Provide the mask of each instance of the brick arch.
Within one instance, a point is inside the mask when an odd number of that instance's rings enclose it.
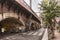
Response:
[[[37,21],[36,23],[35,21],[31,23],[31,27],[35,30],[37,30],[39,28],[39,24],[38,26]]]
[[[31,23],[31,30],[34,30],[34,23]]]
[[[0,29],[3,28],[5,28],[7,30],[12,31],[10,30],[14,30],[17,29],[15,30],[19,30],[17,28],[21,27],[19,26],[24,26],[22,22],[16,18],[12,17],[8,18],[6,18],[1,21],[0,24],[1,28]],[[0,31],[1,31],[2,30],[0,30]],[[14,28],[15,28],[15,29],[14,29]]]

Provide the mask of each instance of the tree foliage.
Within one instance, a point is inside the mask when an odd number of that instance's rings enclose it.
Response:
[[[60,6],[59,6],[57,1],[53,1],[50,0],[46,1],[42,1],[42,4],[40,4],[41,8],[39,9],[43,11],[43,17],[42,17],[44,22],[45,22],[46,25],[51,25],[53,21],[51,20],[54,20],[55,17],[60,15],[57,14],[60,14]]]

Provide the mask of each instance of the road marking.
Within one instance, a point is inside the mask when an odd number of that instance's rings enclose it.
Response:
[[[21,33],[24,34],[28,34],[26,33]]]
[[[35,32],[31,32],[26,35],[30,35]]]
[[[38,36],[41,36],[42,34],[43,33],[39,33]]]
[[[5,38],[8,40],[10,40],[14,37],[9,37],[11,36]]]
[[[12,38],[13,40],[17,38]]]
[[[6,39],[11,39],[8,37],[6,37]]]
[[[30,32],[32,31],[24,33],[21,34],[30,35],[34,35],[41,36],[44,30],[43,28],[41,29],[39,29],[38,31],[34,31]]]
[[[37,35],[38,32],[37,31],[33,34],[31,35]]]

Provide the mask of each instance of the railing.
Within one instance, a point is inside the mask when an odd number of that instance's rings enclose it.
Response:
[[[32,13],[31,9],[30,11],[30,6],[23,0],[14,0],[16,1],[22,6]]]
[[[30,6],[23,0],[24,4],[30,9]]]

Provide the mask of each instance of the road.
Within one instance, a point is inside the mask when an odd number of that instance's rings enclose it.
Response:
[[[43,32],[44,32],[44,30],[46,29],[42,28],[36,31],[32,31],[24,33],[19,33],[7,36],[5,36],[1,38],[0,39],[1,40],[40,40],[41,37]]]

